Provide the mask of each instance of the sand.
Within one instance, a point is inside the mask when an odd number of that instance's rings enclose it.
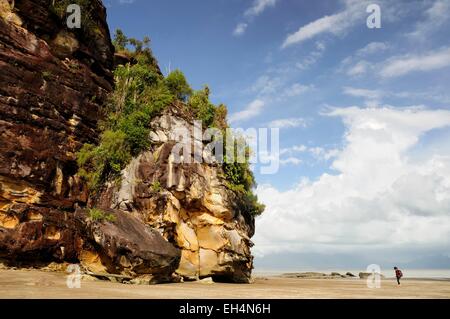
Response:
[[[101,299],[105,298],[162,299],[184,299],[221,298],[231,299],[248,298],[252,299],[293,298],[445,298],[450,299],[450,281],[404,279],[400,287],[393,279],[382,280],[380,288],[375,289],[367,288],[365,280],[355,279],[297,279],[274,277],[256,278],[255,283],[247,285],[212,283],[191,282],[176,284],[168,284],[147,286],[139,285],[130,285],[101,281],[82,281],[80,289],[69,289],[66,284],[66,273],[45,272],[34,270],[0,270],[0,298],[44,298],[52,299],[57,298],[68,299],[72,298],[83,299],[94,298]]]

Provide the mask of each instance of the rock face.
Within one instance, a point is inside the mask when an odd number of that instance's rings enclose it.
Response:
[[[149,225],[160,232],[168,240],[181,250],[181,259],[176,273],[188,279],[193,279],[211,276],[216,280],[238,282],[249,282],[252,268],[251,243],[250,238],[254,232],[254,217],[242,215],[238,208],[233,206],[234,193],[227,189],[220,164],[194,163],[193,154],[191,156],[191,163],[175,163],[172,152],[177,139],[177,132],[185,131],[190,132],[192,143],[190,147],[194,150],[194,144],[203,145],[203,141],[194,137],[193,124],[179,108],[173,107],[168,109],[159,117],[152,121],[153,132],[149,135],[154,147],[134,159],[123,172],[120,186],[112,185],[102,194],[100,201],[102,207],[124,210],[137,215]]]
[[[88,39],[79,32],[72,32],[65,26],[65,21],[56,14],[51,0],[0,0],[0,241],[0,254],[14,257],[76,260],[78,247],[82,242],[72,213],[76,203],[86,203],[88,194],[76,174],[75,152],[86,142],[95,142],[97,122],[101,115],[101,110],[113,83],[112,72],[113,50],[106,21],[106,11],[100,1],[91,1],[91,19],[96,36]]]
[[[5,212],[16,203],[61,208],[72,208],[76,201],[86,202],[86,194],[74,176],[77,170],[74,154],[83,142],[95,142],[97,121],[101,115],[102,102],[111,90],[113,81],[111,72],[113,51],[106,22],[106,12],[100,1],[92,1],[92,10],[98,15],[95,19],[98,35],[96,39],[82,40],[77,34],[69,32],[64,23],[51,9],[51,0],[40,0],[36,1],[16,0],[14,9],[10,6],[14,1],[0,0],[0,183],[0,212]]]

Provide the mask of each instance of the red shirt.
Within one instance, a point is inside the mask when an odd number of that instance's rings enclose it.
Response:
[[[398,278],[403,276],[402,272],[400,272],[402,271],[398,269],[396,270],[395,271],[396,277],[398,277]]]

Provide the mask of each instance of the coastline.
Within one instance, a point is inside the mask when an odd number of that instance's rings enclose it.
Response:
[[[277,299],[380,299],[434,298],[445,299],[450,299],[450,280],[420,279],[405,278],[399,287],[394,280],[388,278],[381,280],[381,288],[368,288],[365,280],[357,278],[323,279],[307,279],[275,277],[263,277],[256,275],[252,284],[237,284],[213,283],[207,280],[195,282],[191,282],[155,285],[129,285],[92,279],[82,280],[80,289],[69,289],[66,284],[67,274],[63,272],[46,272],[38,270],[0,270],[0,285],[3,289],[0,293],[0,299],[22,298],[27,299],[108,299],[122,298],[137,299]]]

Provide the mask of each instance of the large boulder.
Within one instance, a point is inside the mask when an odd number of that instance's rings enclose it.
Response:
[[[114,210],[107,210],[103,212],[113,219],[109,221],[95,221],[90,219],[84,210],[77,211],[77,217],[85,220],[86,239],[91,243],[93,249],[88,249],[88,245],[84,247],[80,255],[82,265],[89,271],[97,274],[106,273],[119,274],[131,277],[134,277],[145,274],[150,274],[168,277],[175,271],[179,263],[180,255],[180,251],[171,244],[166,241],[157,231],[144,224],[139,218],[125,212]]]

